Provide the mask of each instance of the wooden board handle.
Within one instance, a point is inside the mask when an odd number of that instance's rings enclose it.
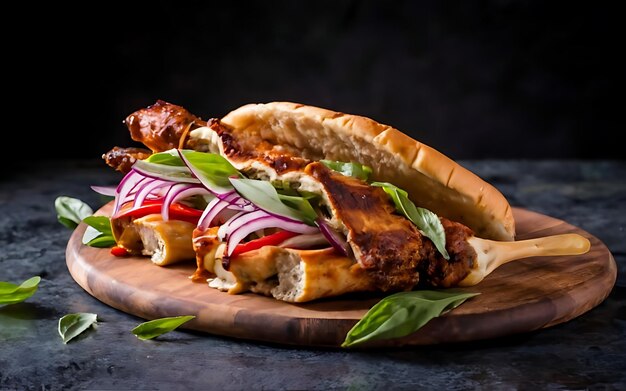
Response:
[[[467,240],[477,252],[477,265],[467,277],[458,284],[461,286],[471,286],[475,285],[500,266],[509,262],[520,259],[537,256],[560,256],[579,255],[588,252],[590,248],[590,243],[588,239],[578,234],[570,233],[517,241],[502,242],[473,237]]]

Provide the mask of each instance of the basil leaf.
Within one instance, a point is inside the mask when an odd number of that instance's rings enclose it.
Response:
[[[112,230],[110,220],[110,218],[106,216],[88,216],[82,220],[83,222],[97,230],[102,233],[112,235]]]
[[[60,223],[73,230],[82,220],[84,218],[93,214],[93,210],[85,203],[78,199],[65,196],[60,196],[55,199],[55,207],[57,214],[57,218]]]
[[[412,221],[424,236],[428,237],[447,261],[450,257],[445,247],[446,241],[445,231],[441,222],[436,214],[424,208],[418,207],[408,198],[408,193],[404,190],[392,184],[384,182],[374,182],[370,185],[382,187],[385,192],[391,197],[395,205],[396,209]]]
[[[112,233],[111,223],[109,218],[105,216],[88,216],[82,220],[89,226],[84,233],[82,240],[83,244],[100,248],[110,247],[116,244],[115,240]]]
[[[160,178],[173,181],[182,182],[195,182],[197,181],[188,168],[180,158],[180,156],[168,158],[168,164],[154,163],[147,160],[149,159],[141,160],[137,160],[132,166],[152,174]],[[181,164],[174,164],[173,160],[177,158]],[[176,150],[172,150],[177,154]],[[158,161],[160,159],[154,159]]]
[[[265,181],[240,178],[230,178],[230,181],[240,195],[257,205],[259,207],[271,213],[302,221],[313,226],[313,219],[310,218],[310,213],[306,207],[302,207],[303,211],[292,208],[281,201],[281,197],[291,197],[289,196],[280,196],[270,182]],[[293,199],[290,204],[295,205]],[[303,200],[300,205],[304,204]]]
[[[370,309],[365,315],[348,333],[341,347],[349,347],[370,341],[403,337],[415,332],[432,319],[439,316],[445,311],[455,308],[468,299],[479,294],[454,290],[441,290],[437,291],[421,290],[420,291],[402,292],[394,294],[384,298]]]
[[[107,248],[112,247],[117,244],[113,236],[102,234],[90,240],[86,243],[83,243],[91,247],[103,248]]]
[[[344,175],[358,178],[367,181],[369,177],[373,170],[368,166],[353,162],[346,162],[326,160],[320,160],[325,166]]]
[[[219,192],[232,189],[231,183],[229,181],[230,176],[240,177],[241,175],[238,170],[233,167],[224,157],[218,154],[193,151],[194,150],[179,150],[184,162],[198,179],[208,188]]]
[[[279,199],[286,205],[298,211],[301,215],[304,221],[308,224],[313,225],[316,218],[317,218],[317,214],[309,201],[306,197],[278,194]]]
[[[35,276],[21,283],[19,286],[8,282],[0,282],[0,305],[15,304],[23,301],[32,296],[37,291],[39,283],[41,279],[39,276]]]
[[[291,187],[291,182],[284,180],[277,180],[271,182],[272,186],[274,186],[279,194],[287,195],[298,196],[299,194],[295,189]]]
[[[184,162],[181,159],[176,149],[170,149],[170,150],[153,154],[144,160],[151,163],[173,166],[185,166]]]
[[[83,332],[96,323],[97,319],[97,314],[91,313],[75,313],[66,315],[60,318],[58,324],[58,332],[62,339],[64,344],[65,344]]]
[[[189,316],[185,316],[169,317],[157,319],[146,322],[140,324],[132,330],[132,333],[140,339],[145,340],[151,339],[166,333],[172,331],[188,321],[196,317],[191,315]]]

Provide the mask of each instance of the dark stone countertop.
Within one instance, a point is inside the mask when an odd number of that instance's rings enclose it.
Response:
[[[120,178],[97,161],[50,161],[32,165],[19,172],[5,168],[0,183],[0,281],[21,282],[35,274],[42,277],[38,292],[24,303],[0,307],[0,390],[94,389],[98,390],[241,389],[356,389],[360,390],[401,389],[626,389],[626,161],[496,161],[461,161],[461,163],[501,189],[512,204],[562,219],[587,231],[605,243],[612,252],[618,265],[618,280],[608,299],[592,310],[569,322],[539,331],[486,341],[395,350],[353,351],[284,347],[178,330],[151,341],[139,341],[129,330],[144,320],[106,306],[85,292],[72,279],[65,265],[65,248],[71,232],[57,222],[53,204],[58,195],[78,197],[96,208],[103,202],[89,185],[112,185]],[[98,313],[99,325],[65,346],[57,333],[57,322],[61,316],[74,312]]]

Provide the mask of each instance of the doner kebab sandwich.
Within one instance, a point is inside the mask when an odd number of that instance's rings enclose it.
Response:
[[[196,260],[197,268],[192,279],[232,294],[250,291],[290,302],[303,302],[355,292],[396,292],[423,288],[443,288],[475,285],[504,262],[531,256],[581,254],[589,250],[589,240],[579,235],[567,234],[515,242],[515,223],[510,204],[496,188],[438,151],[415,140],[398,130],[365,117],[289,102],[244,105],[221,118],[201,119],[182,107],[163,101],[131,113],[124,121],[132,138],[147,148],[114,148],[102,156],[108,165],[125,174],[116,189],[111,221],[117,245],[132,254],[147,256],[158,266]]]

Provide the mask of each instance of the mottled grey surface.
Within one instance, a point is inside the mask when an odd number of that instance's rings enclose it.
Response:
[[[71,232],[57,222],[52,202],[58,195],[67,195],[83,199],[96,209],[102,201],[88,186],[114,184],[119,177],[97,162],[51,162],[34,166],[0,181],[0,281],[20,282],[34,275],[43,277],[38,292],[24,303],[0,307],[0,390],[94,389],[98,390],[243,389],[299,390],[462,389],[626,389],[626,162],[486,161],[464,161],[465,165],[501,189],[513,204],[563,219],[595,235],[611,249],[618,265],[618,281],[608,299],[593,310],[565,324],[539,331],[500,339],[455,345],[361,352],[284,347],[178,330],[151,341],[140,341],[129,331],[143,320],[108,307],[86,293],[74,282],[66,268],[64,251]],[[99,325],[65,346],[56,331],[59,316],[72,312],[93,312],[99,315]]]

